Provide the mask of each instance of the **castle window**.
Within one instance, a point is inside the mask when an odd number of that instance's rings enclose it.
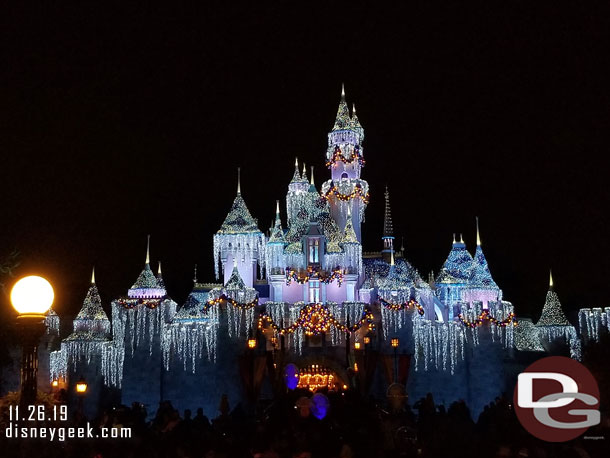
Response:
[[[320,282],[317,280],[310,280],[309,285],[309,302],[312,303],[319,303],[320,301]]]
[[[308,241],[308,262],[311,263],[318,263],[320,262],[319,257],[320,246],[320,242],[318,238],[310,238]]]

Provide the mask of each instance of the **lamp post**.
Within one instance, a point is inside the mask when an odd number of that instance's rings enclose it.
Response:
[[[397,352],[399,345],[399,339],[397,338],[392,338],[391,341],[391,346],[393,347],[394,351],[394,382],[397,382],[398,362],[397,361]]]
[[[83,405],[84,401],[84,397],[87,391],[88,385],[85,379],[81,376],[76,384],[75,388],[78,398],[78,402],[79,414],[84,417],[84,407]]]
[[[20,405],[26,406],[35,404],[37,395],[38,343],[45,330],[44,316],[53,303],[54,295],[53,288],[47,280],[38,276],[27,276],[17,281],[11,291],[11,303],[19,315],[16,321],[22,344],[21,385],[21,392]]]

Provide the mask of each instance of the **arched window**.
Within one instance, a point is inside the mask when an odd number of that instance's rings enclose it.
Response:
[[[319,250],[320,252],[320,242],[318,238],[309,238],[308,241],[308,263],[319,263],[320,261]]]

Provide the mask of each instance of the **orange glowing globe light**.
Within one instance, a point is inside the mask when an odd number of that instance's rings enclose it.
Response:
[[[58,387],[59,383],[57,379],[54,379],[51,384],[53,388],[54,387]]]
[[[39,276],[28,276],[18,280],[12,289],[10,297],[12,305],[20,315],[44,315],[50,308],[54,299],[54,292],[50,283],[45,279]]]
[[[76,386],[76,392],[80,394],[84,394],[87,390],[88,386],[86,382],[82,377],[77,383]]]
[[[248,339],[248,346],[250,349],[254,349],[256,346],[256,340],[254,339]]]
[[[365,336],[364,339],[364,344],[366,345],[370,344],[371,338],[367,336]]]
[[[391,341],[391,345],[393,348],[397,348],[399,345],[399,339],[397,338],[392,338]]]
[[[361,347],[361,343],[359,342],[355,342],[354,344],[354,348],[357,350],[359,350]]]

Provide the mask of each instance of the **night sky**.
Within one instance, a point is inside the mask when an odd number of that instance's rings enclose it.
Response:
[[[58,11],[44,2],[29,11],[6,10],[0,15],[0,212],[0,259],[18,249],[21,263],[15,274],[40,273],[56,287],[56,310],[64,316],[76,313],[85,294],[93,264],[105,307],[129,288],[144,265],[146,237],[150,232],[153,269],[160,259],[170,295],[181,304],[190,290],[194,263],[199,265],[199,281],[213,281],[212,234],[219,228],[236,193],[236,167],[242,166],[242,195],[264,231],[274,218],[275,199],[282,199],[282,216],[285,224],[284,200],[295,157],[315,167],[318,186],[330,175],[324,164],[327,131],[331,130],[344,81],[349,103],[355,102],[365,133],[365,178],[372,188],[363,231],[365,251],[380,250],[384,185],[389,185],[396,237],[404,236],[407,257],[426,279],[430,269],[437,273],[451,247],[452,232],[462,233],[471,253],[475,247],[475,216],[479,216],[484,250],[494,277],[520,316],[539,317],[552,267],[559,296],[566,309],[610,305],[607,299],[610,190],[607,183],[610,167],[610,12],[606,2],[570,2],[569,8],[549,2],[408,2],[400,10],[354,1],[346,5],[306,5],[300,10],[288,8],[293,2],[227,9],[141,6],[75,6]],[[1,279],[8,291],[14,280],[4,275]]]

